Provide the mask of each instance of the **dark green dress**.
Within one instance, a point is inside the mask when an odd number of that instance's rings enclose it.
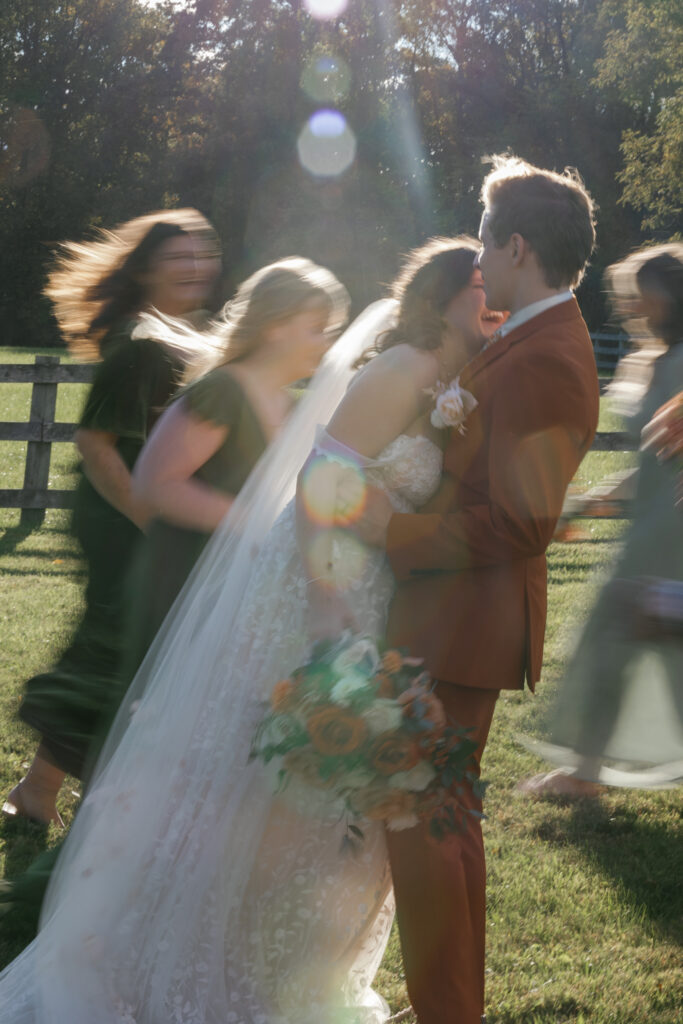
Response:
[[[88,569],[84,615],[68,648],[53,668],[27,681],[19,717],[42,733],[43,743],[59,767],[82,779],[88,747],[99,729],[100,716],[118,687],[123,634],[125,582],[134,551],[143,535],[129,519],[114,508],[94,489],[81,469],[73,513],[73,530],[81,545]],[[155,420],[178,386],[183,365],[155,340],[130,338],[135,321],[110,333],[102,344],[103,358],[98,366],[79,426],[116,434],[116,449],[131,470]]]
[[[131,573],[123,673],[126,682],[130,681],[209,539],[210,533],[181,527],[157,518],[150,524],[145,543],[138,548]],[[195,473],[196,480],[233,497],[238,494],[268,444],[260,423],[239,383],[227,367],[218,367],[184,389],[178,399],[194,417],[229,429],[224,444]]]

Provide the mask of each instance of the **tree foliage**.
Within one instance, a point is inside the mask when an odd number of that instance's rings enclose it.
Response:
[[[358,306],[373,298],[395,271],[402,252],[432,232],[476,231],[485,155],[507,149],[548,167],[578,166],[600,206],[599,247],[581,301],[593,324],[601,322],[600,269],[654,230],[660,238],[680,228],[683,97],[681,87],[681,12],[676,0],[353,0],[335,22],[314,21],[299,0],[193,0],[149,6],[140,0],[15,0],[0,7],[0,296],[5,342],[34,344],[56,337],[40,293],[52,245],[154,208],[177,203],[195,205],[215,221],[226,249],[226,294],[241,276],[266,259],[298,252],[329,264],[348,284]],[[357,140],[356,158],[344,174],[325,178],[307,172],[297,158],[297,140],[309,117],[320,107],[339,108]]]

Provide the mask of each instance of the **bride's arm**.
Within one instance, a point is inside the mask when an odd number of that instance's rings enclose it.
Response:
[[[393,440],[411,427],[424,411],[428,400],[423,390],[434,384],[438,368],[435,358],[427,353],[400,346],[377,357],[355,378],[327,428],[328,440],[327,449],[312,454],[299,478],[297,490],[297,531],[299,546],[307,568],[310,617],[309,628],[314,637],[336,635],[345,627],[362,628],[362,624],[354,621],[353,608],[339,585],[338,567],[334,563],[334,544],[340,516],[348,506],[362,508],[365,488],[364,464],[375,457]]]

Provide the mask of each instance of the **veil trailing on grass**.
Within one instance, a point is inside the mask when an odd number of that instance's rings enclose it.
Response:
[[[276,442],[267,451],[205,551],[147,655],[113,727],[61,855],[46,897],[38,937],[0,976],[0,1024],[243,1024],[284,1024],[295,1018],[269,1008],[298,1005],[297,987],[309,993],[311,1020],[324,1019],[325,998],[311,964],[285,977],[277,964],[278,949],[301,929],[314,928],[309,920],[290,920],[284,903],[277,908],[283,923],[257,920],[249,886],[258,894],[279,868],[288,840],[296,851],[295,819],[274,818],[267,781],[249,762],[250,745],[260,706],[254,692],[254,679],[273,681],[296,665],[308,642],[296,617],[284,621],[246,599],[267,537],[295,493],[297,475],[314,445],[317,425],[326,423],[345,393],[358,357],[393,320],[395,303],[384,300],[369,307],[330,350],[305,397]],[[340,971],[354,974],[357,991],[367,991],[383,949],[382,941],[361,929],[341,943]],[[386,935],[392,919],[379,886],[362,901],[377,901],[376,919]],[[386,1014],[368,995],[363,1012],[333,1019],[379,1021]],[[382,856],[380,828],[376,851],[369,842],[362,865],[338,870],[370,872],[370,858]],[[321,887],[310,895],[324,901],[326,879],[304,879],[300,883]],[[303,605],[300,595],[267,595],[266,600],[286,599],[293,608]],[[252,871],[256,852],[265,860],[262,872]]]

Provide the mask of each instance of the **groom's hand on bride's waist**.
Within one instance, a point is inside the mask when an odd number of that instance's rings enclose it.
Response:
[[[396,512],[387,494],[383,489],[366,484],[364,491],[362,502],[358,503],[356,494],[349,494],[349,501],[345,500],[343,488],[339,488],[337,509],[335,515],[335,521],[337,525],[353,531],[364,543],[382,548],[386,547],[387,528],[390,520]]]

